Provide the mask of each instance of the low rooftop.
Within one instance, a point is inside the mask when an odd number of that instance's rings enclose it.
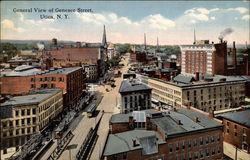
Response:
[[[4,73],[6,74],[1,74],[1,76],[16,77],[21,76],[38,75],[44,75],[61,74],[68,74],[75,71],[79,69],[81,69],[81,67],[62,68],[52,68],[49,70],[41,71],[41,70],[36,68],[36,66],[22,65],[15,68],[15,69],[9,72]]]
[[[107,156],[125,152],[128,152],[134,150],[142,149],[142,154],[146,154],[155,153],[158,151],[156,145],[165,143],[165,142],[155,131],[137,130],[131,130],[133,131],[129,131],[115,134],[110,134],[108,138],[106,146],[104,152],[104,156]],[[133,140],[137,141],[137,145],[135,147],[133,144]]]
[[[239,111],[232,113],[225,114],[221,116],[223,118],[231,121],[244,126],[250,128],[250,109],[246,109],[248,110],[240,111]]]
[[[5,106],[15,106],[28,105],[37,104],[57,93],[61,91],[61,89],[47,89],[43,90],[37,90],[31,91],[29,95],[20,96],[16,96],[12,98],[11,98],[5,102],[0,105],[0,107]]]
[[[157,126],[159,128],[165,133],[166,137],[173,137],[178,136],[185,135],[188,133],[193,132],[206,131],[204,130],[215,128],[222,127],[222,125],[215,121],[200,113],[185,109],[181,109],[179,108],[175,110],[177,111],[169,111],[165,113],[163,117],[157,118],[152,119],[151,122]]]
[[[120,93],[132,92],[141,91],[151,91],[152,89],[145,85],[133,79],[131,80],[123,80],[119,90]]]

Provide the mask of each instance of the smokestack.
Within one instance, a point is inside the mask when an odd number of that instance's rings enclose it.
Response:
[[[76,42],[76,47],[79,48],[81,47],[81,42]]]
[[[231,28],[227,28],[221,32],[218,38],[219,38],[221,44],[222,42],[223,44],[223,38],[227,35],[231,34],[233,31]]]
[[[198,81],[199,81],[199,72],[196,72],[195,76],[195,80]]]
[[[232,54],[232,64],[236,72],[237,65],[236,52],[235,41],[233,41],[233,45]]]
[[[52,44],[55,45],[57,45],[57,39],[55,38],[52,39]]]

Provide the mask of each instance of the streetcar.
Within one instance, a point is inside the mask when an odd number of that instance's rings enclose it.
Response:
[[[87,112],[87,116],[90,118],[94,116],[96,109],[96,104],[92,104],[88,109]]]

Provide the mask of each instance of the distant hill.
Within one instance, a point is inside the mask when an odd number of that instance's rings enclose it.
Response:
[[[51,40],[1,40],[2,43],[6,43],[21,44],[35,44],[41,42],[43,42],[46,46],[46,44],[50,44],[51,42]],[[65,41],[61,40],[57,42],[60,43],[69,44],[76,43],[73,41]]]

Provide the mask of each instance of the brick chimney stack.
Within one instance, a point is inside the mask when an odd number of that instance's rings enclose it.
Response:
[[[236,52],[235,41],[233,41],[233,45],[232,54],[232,58],[231,56],[232,60],[232,64],[235,70],[237,69],[237,65]]]

